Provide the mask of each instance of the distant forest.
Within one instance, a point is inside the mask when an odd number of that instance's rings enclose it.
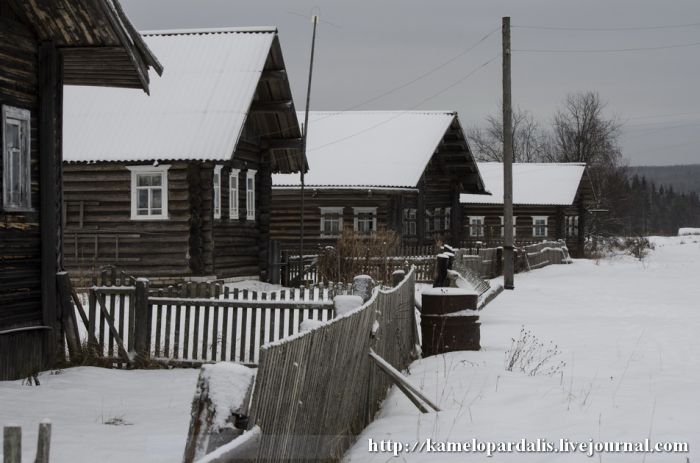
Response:
[[[652,182],[658,186],[671,187],[676,193],[688,193],[692,191],[700,194],[700,164],[693,164],[689,165],[657,166],[635,166],[627,167],[630,176],[636,175],[646,178],[646,182]]]
[[[658,183],[640,172],[633,170],[621,169],[607,176],[606,189],[608,193],[606,202],[610,212],[601,218],[601,228],[615,234],[634,235],[675,235],[680,227],[700,227],[700,184],[692,191],[680,191],[680,186],[674,183]],[[700,175],[700,166],[673,166],[668,169],[697,168],[698,174],[678,175],[679,179],[693,180],[697,184],[700,179],[691,179],[691,175]],[[666,169],[666,167],[655,167],[651,169]]]

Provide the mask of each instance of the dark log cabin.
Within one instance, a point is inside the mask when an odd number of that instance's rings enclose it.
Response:
[[[0,209],[0,380],[24,377],[50,366],[56,358],[59,330],[56,288],[56,272],[62,268],[61,187],[61,162],[62,106],[64,85],[116,86],[130,88],[129,92],[149,91],[149,66],[161,73],[161,66],[135,32],[116,0],[1,0],[0,5],[0,103],[2,115],[0,179],[2,186]]]
[[[310,251],[335,242],[340,231],[349,228],[363,234],[383,229],[397,231],[404,246],[432,245],[437,241],[458,242],[463,231],[459,193],[483,193],[484,187],[456,113],[452,112],[402,111],[350,111],[346,112],[310,112],[306,155],[310,169],[304,180],[304,247]],[[299,249],[301,194],[300,175],[274,175],[273,179],[272,238],[281,242],[283,248]]]
[[[514,237],[516,245],[528,244],[545,240],[554,240],[565,239],[572,256],[580,256],[583,250],[586,210],[592,202],[592,187],[583,163],[513,163],[513,195]],[[462,194],[460,200],[463,207],[465,240],[461,245],[472,246],[478,241],[490,247],[503,245],[503,164],[495,162],[479,162],[478,166],[490,195],[480,195]]]
[[[227,279],[264,277],[267,270],[272,173],[295,173],[305,166],[300,149],[301,137],[276,29],[233,28],[209,30],[161,31],[142,34],[168,71],[153,86],[149,99],[114,89],[72,88],[66,94],[66,129],[64,175],[66,232],[64,248],[66,265],[76,275],[91,275],[105,265],[114,265],[131,276],[151,278],[156,284],[203,277]]]

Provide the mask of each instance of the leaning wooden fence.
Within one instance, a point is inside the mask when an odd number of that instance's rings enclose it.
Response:
[[[414,272],[410,272],[400,285],[388,291],[375,289],[372,297],[363,307],[318,328],[279,342],[262,346],[251,407],[249,426],[262,428],[262,439],[256,461],[321,461],[338,460],[357,434],[372,420],[391,383],[389,378],[377,368],[368,356],[371,348],[398,369],[404,370],[413,359],[412,352],[417,341],[414,308]]]

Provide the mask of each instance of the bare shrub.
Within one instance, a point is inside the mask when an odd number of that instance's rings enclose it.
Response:
[[[382,230],[369,234],[362,234],[346,229],[341,232],[335,246],[327,246],[319,256],[317,267],[320,277],[325,281],[351,281],[355,275],[368,274],[376,280],[388,281],[391,275],[391,267],[389,263],[389,257],[397,255],[400,245],[400,238],[396,232],[389,230]]]
[[[562,353],[552,341],[546,344],[538,339],[532,332],[522,327],[517,340],[513,338],[510,348],[506,351],[505,358],[505,367],[506,371],[519,371],[531,376],[542,374],[549,376],[559,374],[565,366],[565,362],[556,358]]]

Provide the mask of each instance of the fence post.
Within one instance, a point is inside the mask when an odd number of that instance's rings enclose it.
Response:
[[[39,429],[37,447],[37,452],[36,456],[35,463],[49,463],[50,450],[51,428],[51,423],[47,420],[43,420],[39,425]]]
[[[75,310],[71,299],[72,295],[71,283],[69,275],[65,272],[59,272],[56,274],[57,282],[57,289],[60,297],[61,319],[67,343],[71,361],[76,362],[80,361],[82,354],[81,342],[78,332],[77,322],[75,316]]]
[[[5,426],[3,434],[3,447],[4,463],[21,463],[21,426]]]
[[[150,353],[151,317],[148,300],[149,286],[149,280],[145,278],[138,278],[135,283],[134,310],[135,321],[134,334],[134,346],[137,353],[143,358],[147,359]]]

